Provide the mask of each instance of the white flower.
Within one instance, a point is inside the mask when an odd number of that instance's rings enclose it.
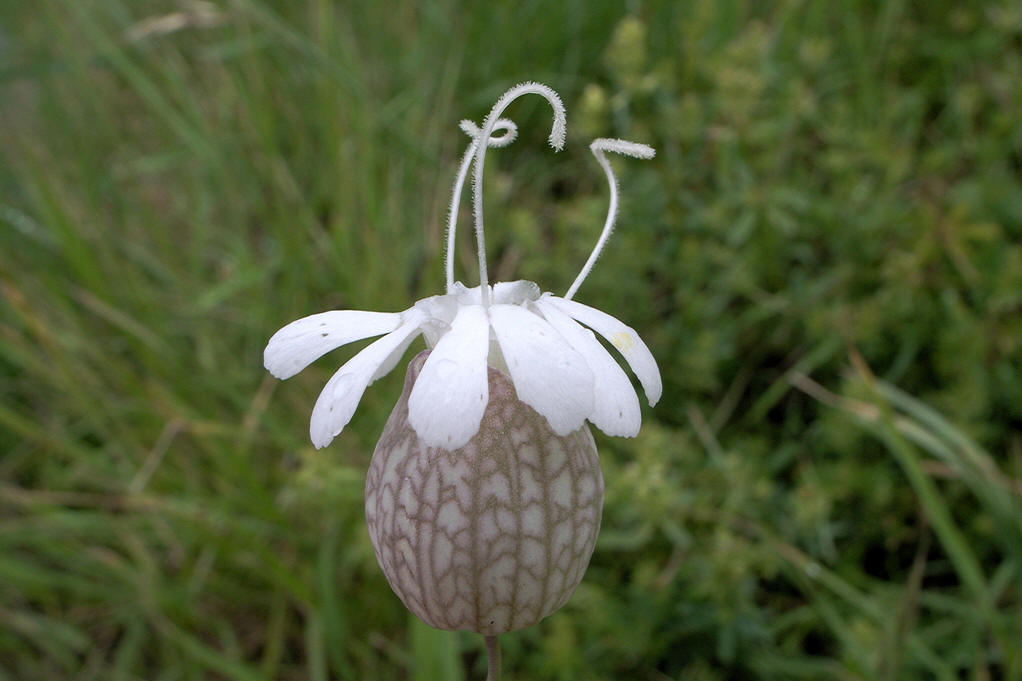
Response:
[[[641,420],[637,394],[626,374],[592,332],[600,334],[621,353],[640,381],[651,407],[659,400],[663,388],[655,360],[636,332],[614,317],[571,299],[600,253],[612,229],[617,209],[617,185],[604,152],[610,151],[648,159],[655,153],[649,146],[618,140],[595,140],[590,147],[603,168],[611,188],[610,210],[602,233],[594,251],[564,298],[541,292],[536,284],[526,281],[487,284],[481,200],[481,179],[486,148],[508,145],[516,135],[515,124],[499,117],[509,103],[525,93],[541,94],[551,103],[555,115],[550,141],[557,151],[563,146],[565,130],[564,108],[554,91],[538,83],[525,83],[510,90],[497,101],[481,129],[466,120],[461,128],[472,138],[456,181],[448,227],[447,294],[424,298],[402,313],[341,310],[315,314],[288,324],[272,336],[264,352],[264,365],[276,378],[290,378],[327,352],[353,341],[383,335],[344,364],[327,383],[313,410],[309,433],[316,448],[325,447],[349,422],[367,386],[394,368],[414,339],[422,334],[431,351],[408,399],[409,423],[425,445],[452,450],[463,446],[476,434],[488,400],[487,365],[508,374],[520,400],[545,417],[553,431],[562,436],[579,429],[587,419],[610,436],[636,436]],[[470,289],[453,280],[453,248],[457,207],[469,163],[474,160],[474,207],[481,285]]]

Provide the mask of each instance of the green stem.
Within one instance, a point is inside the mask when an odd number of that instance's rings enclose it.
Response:
[[[499,681],[500,675],[500,650],[497,636],[484,636],[485,640],[488,659],[488,668],[487,681]]]

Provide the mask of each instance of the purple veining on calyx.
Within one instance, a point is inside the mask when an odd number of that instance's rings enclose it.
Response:
[[[545,419],[518,399],[512,384],[503,373],[488,367],[489,401],[478,433],[463,447],[452,451],[425,447],[408,423],[408,396],[429,352],[424,350],[409,363],[403,393],[388,420],[372,459],[366,483],[366,520],[375,554],[393,590],[410,610],[428,624],[441,629],[466,629],[490,636],[530,626],[564,605],[580,581],[589,562],[599,530],[604,489],[596,449],[587,425],[563,438],[551,431]]]

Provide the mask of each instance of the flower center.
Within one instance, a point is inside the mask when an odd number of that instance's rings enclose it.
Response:
[[[424,313],[427,318],[421,324],[428,349],[432,349],[443,335],[449,330],[460,306],[475,305],[484,305],[484,291],[493,304],[523,305],[538,300],[543,293],[536,283],[525,280],[518,280],[511,282],[498,282],[492,286],[468,288],[458,281],[453,284],[448,294],[429,297],[418,301],[414,307]],[[503,366],[503,358],[495,357],[496,362],[490,365],[499,368]],[[491,349],[491,357],[495,356]]]

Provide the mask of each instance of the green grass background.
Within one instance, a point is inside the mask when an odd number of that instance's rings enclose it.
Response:
[[[265,374],[260,353],[270,333],[295,318],[331,308],[397,310],[443,287],[443,226],[453,173],[466,140],[456,122],[481,119],[500,92],[525,79],[544,81],[563,94],[569,118],[567,147],[557,156],[544,145],[550,113],[538,97],[513,105],[520,141],[488,156],[487,225],[491,277],[531,279],[558,293],[570,284],[603,225],[607,188],[585,145],[596,135],[641,140],[659,149],[655,161],[615,160],[625,198],[619,230],[577,298],[625,319],[644,336],[660,363],[666,392],[634,441],[598,437],[607,490],[603,530],[587,576],[566,608],[533,628],[502,637],[507,680],[916,679],[1022,680],[1022,6],[1012,0],[927,2],[686,0],[677,2],[342,2],[338,0],[5,0],[0,3],[0,680],[482,679],[486,671],[481,637],[432,631],[406,613],[375,563],[362,518],[363,479],[376,437],[401,387],[400,370],[369,389],[351,426],[326,451],[314,452],[306,433],[311,406],[328,375],[358,348],[339,350],[283,385]],[[457,276],[477,282],[465,209]]]

